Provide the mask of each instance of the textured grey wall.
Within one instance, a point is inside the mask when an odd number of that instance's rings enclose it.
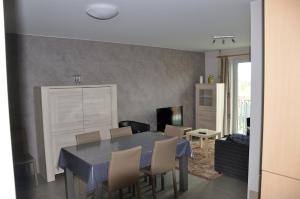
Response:
[[[143,122],[150,123],[152,129],[156,129],[156,108],[180,105],[184,105],[184,125],[189,126],[194,126],[194,85],[198,80],[200,75],[204,75],[204,54],[167,49],[108,43],[67,39],[63,39],[31,36],[24,36],[12,34],[7,34],[7,49],[10,107],[11,119],[12,125],[26,128],[27,134],[28,149],[35,157],[37,156],[36,141],[33,88],[37,86],[64,85],[72,85],[73,75],[77,73],[81,75],[82,84],[118,84],[118,107],[119,121],[124,120],[133,120]]]

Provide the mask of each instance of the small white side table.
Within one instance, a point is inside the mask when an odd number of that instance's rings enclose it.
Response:
[[[203,147],[203,143],[204,141],[204,146],[206,157],[208,157],[208,139],[211,138],[216,139],[220,139],[221,137],[221,132],[205,129],[195,129],[197,130],[193,130],[186,133],[186,136],[189,141],[192,141],[193,137],[196,137],[200,139],[200,145],[202,149]]]

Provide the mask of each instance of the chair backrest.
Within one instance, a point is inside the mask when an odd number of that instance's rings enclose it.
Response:
[[[182,138],[184,135],[184,129],[180,127],[170,125],[166,125],[164,133],[168,136]]]
[[[165,140],[155,142],[152,155],[151,166],[151,170],[152,174],[160,174],[171,170],[175,168],[176,149],[176,145],[178,140],[178,138],[176,137]]]
[[[112,139],[124,136],[127,136],[132,135],[132,130],[130,126],[126,127],[116,128],[110,130],[111,138]]]
[[[89,143],[102,141],[101,140],[100,133],[99,131],[94,131],[96,132],[92,132],[80,134],[76,135],[76,139],[77,145]]]
[[[108,181],[108,189],[111,191],[117,190],[128,186],[134,184],[138,181],[139,177],[140,160],[142,147],[138,146],[127,150],[118,151],[116,152],[112,152],[111,156],[111,160],[109,164]]]

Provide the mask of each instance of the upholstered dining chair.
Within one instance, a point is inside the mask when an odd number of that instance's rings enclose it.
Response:
[[[132,135],[132,130],[130,126],[126,126],[128,127],[115,128],[110,130],[111,138],[112,139],[124,136],[127,136]]]
[[[102,183],[105,185],[102,187],[108,191],[108,198],[111,199],[112,197],[112,192],[119,190],[120,198],[124,197],[123,196],[122,189],[130,186],[135,185],[136,186],[137,196],[140,199],[140,195],[139,176],[140,171],[139,167],[142,147],[138,146],[130,149],[112,152],[111,157],[110,164],[109,162],[108,178],[107,182]]]
[[[146,168],[142,169],[143,172],[149,176],[150,176],[152,186],[152,190],[153,198],[156,199],[156,176],[161,175],[161,178],[162,188],[163,190],[164,183],[163,178],[164,180],[164,175],[168,172],[172,171],[173,183],[174,193],[175,199],[177,196],[177,191],[176,176],[175,172],[176,160],[175,162],[176,156],[176,146],[178,139],[177,137],[176,137],[165,140],[155,142],[152,155],[151,166]]]
[[[93,132],[85,133],[76,135],[76,139],[77,145],[89,143],[95,142],[99,142],[101,140],[100,133],[99,131],[95,131]]]
[[[184,135],[184,129],[180,127],[170,125],[166,125],[164,133],[168,136],[182,138]]]
[[[76,135],[76,141],[77,145],[90,143],[97,142],[101,141],[100,132],[98,131],[93,131],[95,132],[90,132]],[[86,194],[85,190],[86,184],[84,181],[79,178],[75,176],[75,178],[78,182],[78,186],[79,194],[85,198],[86,198]]]

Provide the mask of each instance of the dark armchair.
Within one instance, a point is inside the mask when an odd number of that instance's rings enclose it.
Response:
[[[215,170],[219,172],[229,176],[234,177],[247,182],[248,178],[248,170],[249,148],[249,136],[236,134],[234,134],[228,137],[218,140],[216,140],[215,145]]]
[[[122,121],[120,122],[119,123],[119,127],[124,127],[131,126],[132,130],[133,135],[134,134],[143,132],[150,131],[150,126],[149,124],[133,121]]]

